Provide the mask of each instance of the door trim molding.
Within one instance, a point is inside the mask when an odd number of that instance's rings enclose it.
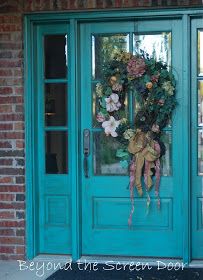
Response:
[[[140,9],[136,10],[128,9],[108,11],[83,11],[77,12],[73,11],[61,12],[39,13],[25,14],[24,19],[24,82],[25,114],[25,142],[26,164],[26,245],[27,251],[26,258],[31,259],[37,255],[37,243],[35,231],[36,230],[35,223],[35,181],[34,158],[35,153],[34,148],[34,133],[33,120],[34,104],[33,100],[34,90],[33,72],[34,74],[33,63],[34,46],[33,48],[34,25],[42,23],[52,23],[60,21],[70,22],[71,33],[76,35],[78,23],[92,21],[120,20],[121,17],[122,20],[149,19],[162,19],[179,18],[182,22],[183,26],[184,42],[187,46],[183,51],[183,63],[184,67],[183,76],[183,84],[184,92],[187,92],[189,97],[189,83],[188,79],[189,75],[189,56],[190,38],[189,34],[190,26],[190,19],[203,16],[203,8],[194,8],[188,9],[164,9],[156,10],[152,9],[144,10]],[[72,256],[74,261],[79,259],[81,251],[79,246],[80,234],[81,229],[79,228],[80,214],[78,209],[79,201],[79,192],[80,178],[78,179],[77,168],[72,179],[72,184],[77,177],[77,181],[73,191],[72,204],[74,210],[72,216],[73,251]],[[189,263],[191,260],[189,249],[190,241],[190,213],[183,211],[185,220],[184,227],[183,261]],[[72,54],[70,63],[74,70],[71,75],[72,83],[72,90],[80,91],[76,73],[78,73],[76,57],[77,57],[77,36],[72,36],[72,46],[71,50]],[[189,156],[185,155],[184,173],[189,175],[184,177],[183,210],[186,204],[189,208],[190,197],[189,192],[190,187],[189,168]],[[187,123],[188,119],[185,119],[182,132],[188,135],[186,131]],[[75,132],[75,140],[78,144],[78,126]],[[72,164],[78,167],[79,162],[76,160]],[[76,116],[78,112],[78,108],[74,107],[74,111]],[[188,105],[184,104],[185,109]]]
[[[183,34],[182,45],[184,41],[184,46],[182,46],[183,51],[182,62],[183,69],[182,86],[182,97],[184,93],[187,98],[182,98],[182,101],[185,102],[182,106],[184,113],[183,111],[185,117],[182,121],[182,131],[183,139],[188,139],[188,145],[186,145],[186,140],[183,144],[184,146],[183,150],[186,151],[183,155],[183,162],[182,160],[183,165],[184,175],[182,179],[182,186],[183,198],[182,202],[183,224],[183,259],[184,263],[190,263],[191,259],[191,250],[190,252],[191,244],[191,217],[190,212],[191,214],[190,203],[191,199],[190,190],[191,185],[190,182],[190,173],[191,168],[190,163],[190,126],[188,125],[190,122],[190,110],[191,106],[190,97],[190,79],[191,75],[190,70],[190,56],[191,52],[190,45],[190,30],[191,20],[187,15],[183,15],[182,26]]]

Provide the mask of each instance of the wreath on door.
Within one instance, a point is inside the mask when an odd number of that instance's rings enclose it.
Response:
[[[157,61],[141,50],[138,55],[122,51],[115,54],[113,58],[103,67],[103,77],[102,82],[96,84],[96,92],[98,100],[96,120],[102,124],[106,136],[116,138],[120,144],[120,148],[116,151],[116,156],[120,158],[121,166],[129,168],[129,173],[130,177],[129,184],[132,207],[129,219],[129,226],[132,222],[132,217],[134,210],[134,188],[136,188],[139,196],[143,195],[142,175],[144,175],[144,183],[147,196],[147,209],[149,209],[150,203],[150,199],[149,192],[154,184],[158,207],[160,208],[159,186],[161,174],[160,159],[165,153],[165,146],[161,139],[161,135],[163,130],[170,122],[174,110],[177,104],[175,96],[175,79],[173,75],[166,64],[161,61]],[[135,113],[133,123],[129,122],[127,107],[134,107]],[[133,103],[128,106],[129,101]],[[155,176],[155,183],[152,177]]]

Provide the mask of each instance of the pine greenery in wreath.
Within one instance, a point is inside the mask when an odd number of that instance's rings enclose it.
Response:
[[[96,85],[96,93],[99,100],[97,111],[97,121],[102,124],[106,136],[115,137],[122,147],[118,149],[116,154],[121,160],[123,167],[129,167],[130,177],[130,191],[132,206],[129,222],[131,224],[134,207],[134,187],[136,187],[139,195],[143,196],[143,190],[141,178],[144,174],[144,180],[147,197],[147,205],[149,209],[150,201],[149,191],[153,184],[152,175],[156,176],[155,185],[155,190],[159,208],[160,206],[159,190],[160,174],[160,157],[165,154],[165,146],[161,139],[161,132],[169,124],[173,111],[177,104],[175,96],[175,78],[165,63],[156,60],[141,50],[139,54],[134,54],[122,51],[115,54],[112,60],[104,65],[102,82]],[[135,117],[132,123],[129,122],[128,113],[128,104],[129,100],[134,100],[132,105],[135,109]],[[132,95],[134,98],[127,98]]]

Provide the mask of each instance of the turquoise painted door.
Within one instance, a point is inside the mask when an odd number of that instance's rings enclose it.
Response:
[[[175,74],[177,81],[177,98],[181,101],[184,96],[181,90],[182,78],[181,22],[177,20],[169,20],[146,21],[112,22],[82,24],[80,29],[81,37],[80,49],[81,53],[81,146],[83,146],[83,131],[87,128],[90,132],[90,153],[88,157],[89,176],[87,179],[83,169],[81,186],[82,198],[82,255],[114,255],[127,256],[182,257],[183,240],[182,223],[183,203],[181,194],[183,187],[181,180],[183,176],[181,169],[183,151],[182,150],[181,119],[183,115],[180,101],[171,125],[166,130],[163,136],[167,149],[166,154],[162,160],[162,174],[160,190],[161,200],[161,211],[157,210],[154,191],[150,192],[152,204],[148,215],[146,215],[146,195],[142,198],[135,196],[135,210],[132,229],[128,228],[128,217],[131,209],[128,186],[129,178],[126,170],[122,169],[115,155],[117,144],[110,137],[106,137],[96,121],[97,104],[96,85],[100,80],[103,62],[108,61],[114,51],[119,49],[134,52],[140,48],[166,62]],[[129,118],[133,120],[136,103],[133,96],[129,96],[127,100]],[[81,149],[81,159],[83,160],[83,150]],[[83,164],[81,160],[81,169]]]
[[[74,97],[70,95],[70,87],[71,83],[70,72],[70,64],[68,59],[70,48],[69,37],[69,26],[66,24],[58,24],[43,25],[35,26],[34,36],[35,35],[34,47],[35,57],[34,89],[35,91],[33,103],[35,115],[34,123],[35,131],[35,141],[36,145],[35,150],[34,162],[37,172],[35,179],[35,194],[36,200],[33,205],[35,212],[35,223],[36,231],[34,236],[36,244],[36,253],[67,254],[71,253],[71,179],[70,175],[73,171],[71,163],[72,161],[71,152],[73,122],[71,113],[73,109],[71,105]]]
[[[191,39],[192,45],[191,52],[192,50],[191,73],[191,99],[192,103],[191,112],[191,165],[192,172],[191,177],[191,193],[192,203],[191,207],[192,211],[192,258],[195,259],[203,259],[203,19],[193,19],[191,29]]]

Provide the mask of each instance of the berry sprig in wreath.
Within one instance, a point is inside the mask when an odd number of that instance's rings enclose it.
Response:
[[[138,54],[123,52],[117,53],[112,60],[105,65],[103,71],[104,76],[102,82],[96,85],[96,92],[99,100],[97,111],[97,121],[101,123],[106,135],[116,138],[121,143],[121,148],[117,150],[116,155],[125,163],[129,166],[130,180],[130,192],[132,208],[128,223],[131,224],[134,210],[134,188],[135,186],[139,195],[143,196],[143,190],[141,178],[144,174],[144,182],[147,195],[147,205],[149,209],[150,201],[149,191],[153,184],[152,176],[155,175],[155,189],[158,205],[160,207],[159,189],[160,177],[160,157],[165,154],[165,145],[160,139],[163,128],[167,126],[170,121],[173,111],[177,104],[175,96],[175,80],[173,75],[164,62],[157,61],[142,51]],[[127,103],[131,99],[136,112],[133,123],[129,123]],[[133,99],[128,97],[133,95]]]

